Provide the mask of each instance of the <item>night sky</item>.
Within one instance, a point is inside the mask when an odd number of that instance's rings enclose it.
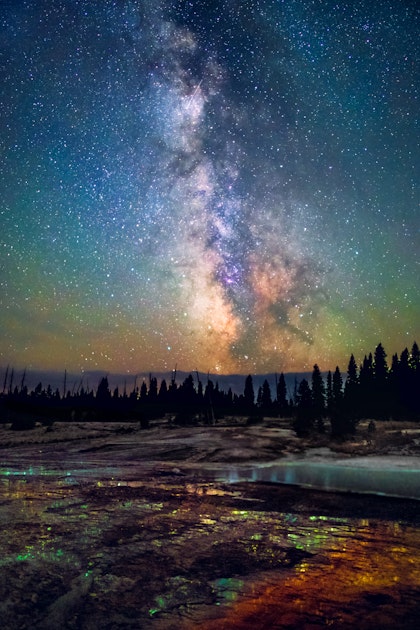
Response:
[[[322,370],[346,368],[352,351],[358,362],[381,341],[388,355],[420,342],[418,136],[419,9],[416,1],[216,0],[211,1],[107,0],[1,0],[0,15],[0,365],[32,369],[105,370],[112,373],[179,369],[241,374],[308,370],[317,362]]]

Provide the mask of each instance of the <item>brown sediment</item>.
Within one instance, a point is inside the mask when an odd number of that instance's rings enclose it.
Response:
[[[86,630],[99,628],[206,629],[315,628],[414,628],[418,619],[420,595],[420,527],[418,501],[322,492],[271,484],[216,482],[205,465],[224,461],[230,447],[238,450],[238,456],[254,445],[256,461],[269,451],[268,440],[282,436],[270,427],[256,435],[257,427],[219,430],[201,428],[196,436],[191,429],[128,434],[99,425],[78,430],[91,432],[86,440],[65,440],[52,444],[29,444],[0,450],[2,473],[0,480],[0,617],[3,629],[57,627]],[[285,436],[286,443],[294,445],[294,438]]]

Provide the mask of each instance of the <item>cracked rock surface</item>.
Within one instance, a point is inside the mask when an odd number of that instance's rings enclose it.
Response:
[[[326,492],[265,483],[227,483],[216,481],[207,464],[226,463],[229,448],[235,449],[235,461],[250,450],[257,463],[296,447],[293,438],[270,427],[232,428],[217,432],[212,428],[163,430],[129,433],[109,424],[68,428],[59,426],[46,437],[43,429],[0,449],[0,547],[1,551],[0,598],[1,627],[6,630],[63,628],[88,630],[131,628],[180,629],[337,628],[417,628],[420,605],[420,513],[418,501]]]

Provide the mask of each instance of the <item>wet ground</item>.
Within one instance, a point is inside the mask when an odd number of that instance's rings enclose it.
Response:
[[[89,630],[100,628],[191,629],[356,628],[417,628],[420,609],[420,514],[419,501],[313,491],[290,486],[261,483],[223,483],[209,474],[208,463],[229,461],[228,452],[235,462],[249,460],[249,450],[257,462],[295,450],[295,440],[282,430],[254,428],[196,429],[156,429],[145,434],[125,425],[80,426],[58,427],[47,433],[44,427],[25,435],[13,436],[2,427],[0,455],[0,538],[1,560],[0,585],[0,622],[4,630],[63,628]]]

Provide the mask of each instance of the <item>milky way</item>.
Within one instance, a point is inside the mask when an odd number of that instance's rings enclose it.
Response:
[[[83,370],[97,368],[112,372],[173,369],[247,373],[311,369],[316,361],[322,369],[345,368],[351,352],[359,359],[381,341],[389,355],[411,346],[419,331],[420,299],[418,285],[419,219],[418,170],[419,11],[416,2],[390,1],[323,2],[266,0],[182,1],[5,0],[0,6],[0,161],[1,315],[0,363],[18,367]]]

